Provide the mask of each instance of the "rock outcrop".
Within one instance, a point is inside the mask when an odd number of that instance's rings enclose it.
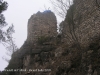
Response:
[[[100,16],[99,3],[98,5],[99,0],[74,0],[74,2],[72,6],[71,5],[67,13],[66,18],[61,24],[62,29],[61,27],[62,33],[59,35],[57,35],[56,21],[56,17],[55,16],[51,11],[47,11],[43,12],[44,13],[38,12],[38,13],[33,15],[29,20],[28,25],[28,35],[27,39],[21,48],[16,52],[12,55],[12,58],[7,68],[5,69],[19,69],[16,71],[8,71],[10,72],[5,71],[2,73],[0,74],[3,75],[7,75],[5,74],[12,75],[100,75]]]
[[[100,36],[100,15],[99,17],[100,11],[100,6],[99,8],[98,3],[100,3],[100,1],[98,0],[86,0],[88,1],[84,0],[74,0],[74,3],[70,8],[67,13],[67,15],[65,21],[63,22],[63,26],[64,25],[62,29],[63,29],[63,33],[65,38],[67,38],[66,41],[69,41],[69,39],[72,43],[73,36],[72,38],[73,33],[72,35],[73,32],[75,33],[77,39],[81,45],[82,46],[86,46],[84,47],[88,46],[91,41],[94,41],[92,40],[95,36],[96,37]],[[73,23],[72,25],[67,22],[70,21],[72,22],[70,23],[74,22]],[[72,14],[73,16],[73,20],[71,20],[72,15],[71,17]],[[74,32],[73,30],[73,28],[69,28],[71,27],[75,27],[74,28]],[[67,37],[69,36],[70,38]]]

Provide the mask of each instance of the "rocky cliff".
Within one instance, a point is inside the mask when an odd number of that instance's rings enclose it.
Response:
[[[56,18],[52,12],[51,11],[40,13],[42,12],[38,12],[38,13],[33,15],[29,20],[28,25],[28,37],[24,44],[23,45],[17,52],[13,53],[12,58],[9,63],[9,64],[6,69],[7,70],[11,69],[9,70],[11,71],[5,71],[1,74],[4,75],[48,75],[100,75],[100,14],[99,16],[100,12],[98,2],[98,0],[74,0],[74,2],[73,4],[69,9],[66,16],[66,19],[60,24],[62,28],[62,33],[59,35],[57,35],[56,24]]]
[[[99,17],[100,11],[100,6],[99,8],[98,3],[100,3],[100,1],[96,0],[90,0],[92,1],[86,0],[88,1],[82,0],[74,0],[74,4],[72,6],[71,5],[69,10],[68,10],[66,18],[62,25],[63,25],[62,28],[63,26],[62,30],[63,29],[62,31],[66,40],[67,41],[72,42],[72,39],[76,39],[74,38],[76,37],[81,46],[88,46],[90,41],[92,41],[92,38],[97,37],[100,35],[100,15]],[[74,35],[75,33],[75,37]],[[69,39],[68,37],[69,35]]]

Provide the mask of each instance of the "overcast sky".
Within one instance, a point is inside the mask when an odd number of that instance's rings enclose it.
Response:
[[[8,8],[4,13],[5,19],[6,17],[6,21],[8,24],[9,27],[12,23],[14,25],[15,33],[14,32],[13,36],[15,39],[15,43],[17,44],[18,48],[20,48],[26,39],[27,37],[27,26],[28,20],[30,17],[30,16],[39,11],[43,11],[45,10],[44,6],[45,6],[47,10],[50,6],[50,10],[51,8],[52,10],[50,2],[48,1],[50,0],[5,0],[3,1],[7,1],[9,5]],[[8,65],[6,61],[2,60],[2,57],[6,55],[5,51],[6,53],[6,51],[2,45],[0,43],[0,70],[2,70]]]

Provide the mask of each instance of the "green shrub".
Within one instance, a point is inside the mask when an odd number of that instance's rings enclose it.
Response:
[[[38,38],[38,44],[42,45],[46,42],[49,42],[51,39],[51,37],[48,37],[42,36]]]

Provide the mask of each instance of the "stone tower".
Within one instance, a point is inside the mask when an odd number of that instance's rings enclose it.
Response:
[[[57,34],[57,24],[56,17],[53,12],[49,11],[51,10],[47,10],[43,12],[37,12],[37,13],[32,15],[28,21],[28,32],[27,41],[30,42],[36,42],[38,38],[42,36],[46,36],[55,37]]]

